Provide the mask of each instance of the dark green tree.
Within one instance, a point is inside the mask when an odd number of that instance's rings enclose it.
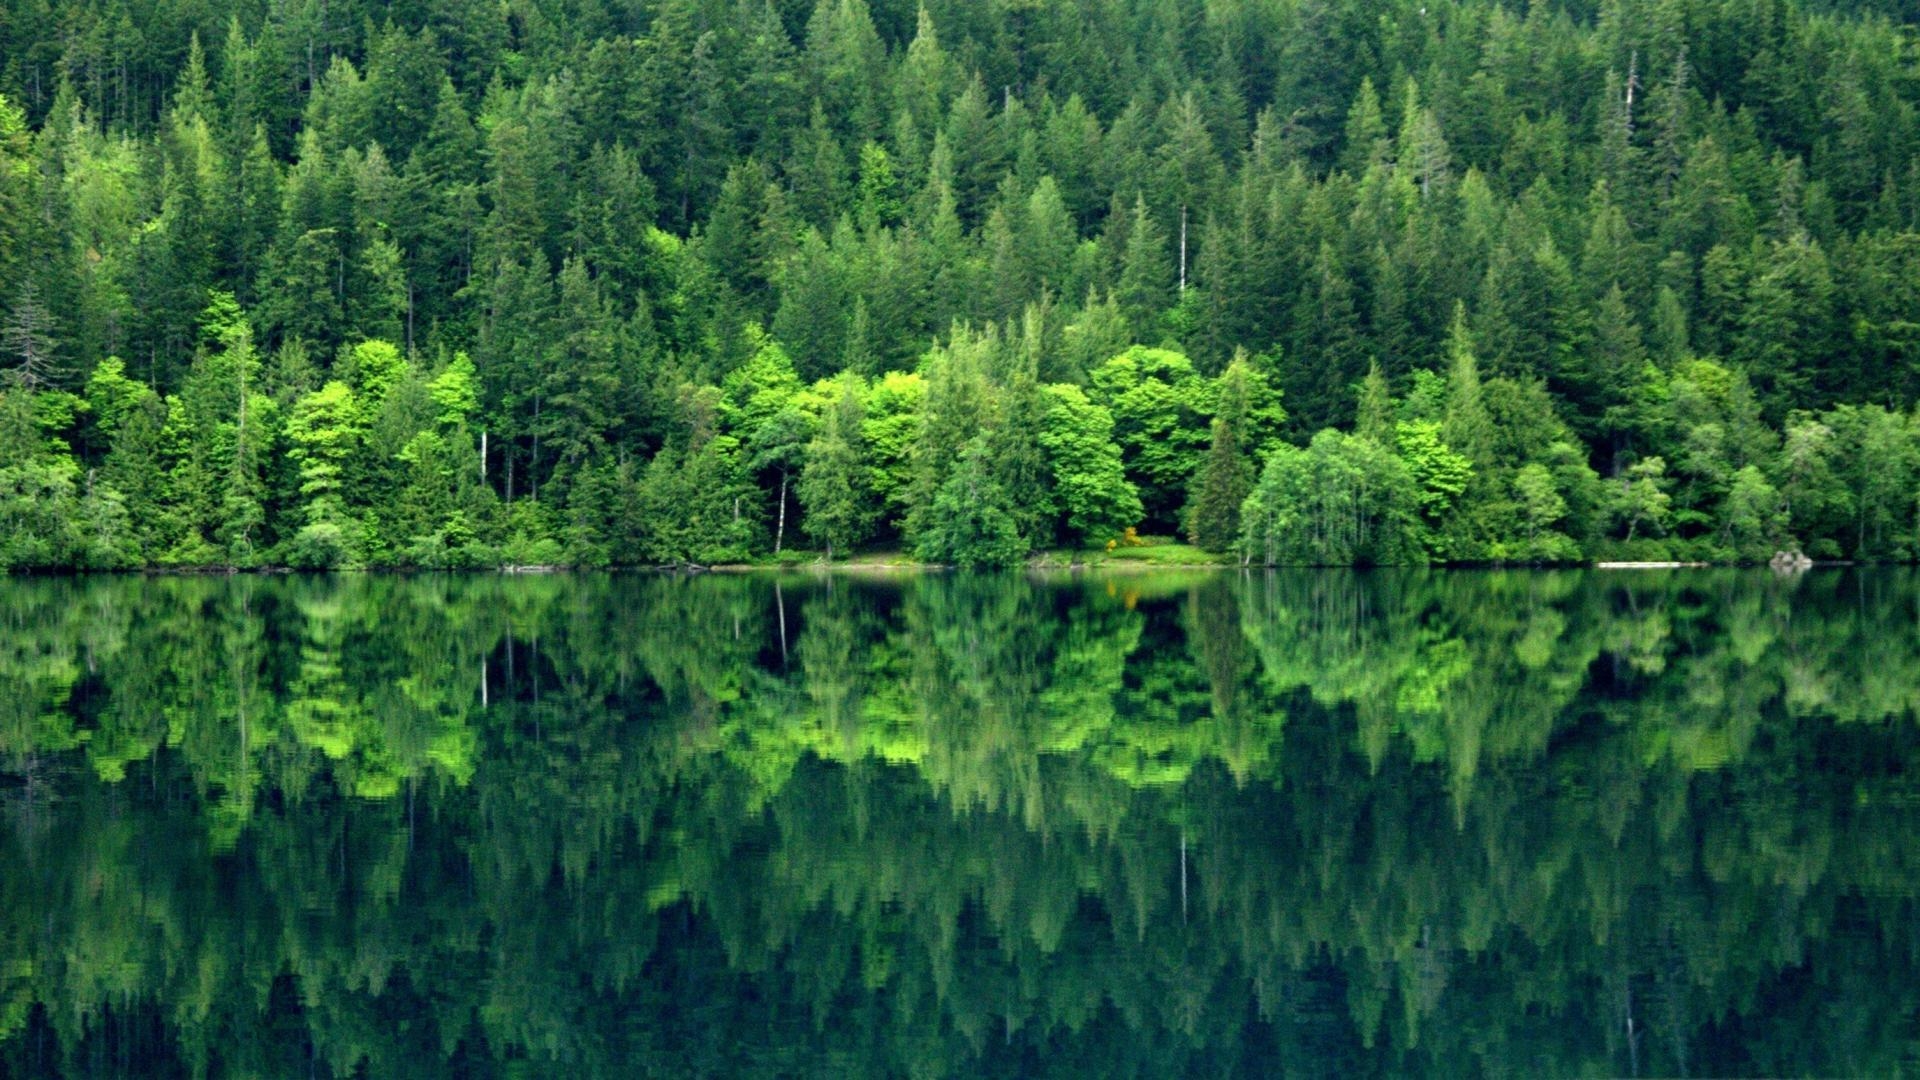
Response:
[[[989,451],[982,439],[969,442],[960,453],[951,474],[940,487],[930,507],[927,522],[914,549],[921,560],[973,570],[1015,566],[1024,559],[1028,551],[1011,510],[1009,498],[993,474],[988,461]]]

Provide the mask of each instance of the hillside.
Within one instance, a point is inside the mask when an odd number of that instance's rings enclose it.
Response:
[[[0,567],[601,565],[744,560],[785,548],[906,550],[933,562],[1004,566],[1045,548],[1099,548],[1131,528],[1275,563],[1551,562],[1601,558],[1763,560],[1779,549],[1878,561],[1920,558],[1920,12],[1913,4],[1724,0],[665,0],[103,0],[0,3]]]

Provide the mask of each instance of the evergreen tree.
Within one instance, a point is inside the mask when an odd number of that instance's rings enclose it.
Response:
[[[1251,470],[1232,427],[1224,419],[1216,418],[1212,425],[1211,447],[1198,475],[1195,490],[1188,509],[1187,534],[1192,543],[1204,550],[1215,552],[1226,551],[1239,537],[1240,506],[1252,489]]]
[[[1173,259],[1167,249],[1166,236],[1148,212],[1144,198],[1137,195],[1127,231],[1120,272],[1114,295],[1137,339],[1157,343],[1157,321],[1171,305],[1175,280]]]
[[[1367,376],[1361,383],[1356,411],[1355,434],[1384,446],[1390,445],[1393,439],[1393,419],[1394,405],[1387,381],[1377,360],[1370,363]]]
[[[1461,452],[1476,465],[1486,467],[1493,463],[1493,427],[1486,408],[1476,355],[1466,327],[1463,309],[1456,308],[1447,346],[1449,365],[1442,433],[1447,443]]]
[[[202,317],[206,345],[199,353],[168,418],[168,437],[174,459],[169,487],[187,525],[186,535],[168,559],[191,565],[251,565],[265,553],[265,478],[276,421],[276,404],[260,390],[259,362],[249,325],[230,294],[214,294]]]
[[[960,452],[951,476],[941,485],[930,507],[926,524],[914,549],[924,561],[953,565],[967,571],[1017,565],[1028,553],[1010,509],[1008,495],[993,476],[984,442],[975,439]]]
[[[363,413],[349,385],[336,380],[298,400],[288,417],[286,428],[290,458],[300,467],[300,494],[305,498],[306,523],[292,539],[288,560],[297,566],[312,568],[354,566],[359,560],[359,545],[354,534],[357,524],[348,518],[342,492],[347,463],[355,454],[362,436],[359,424]]]
[[[1009,510],[1019,534],[1030,548],[1042,548],[1053,542],[1054,494],[1043,439],[1046,429],[1048,402],[1042,397],[1036,375],[1037,361],[1031,341],[1016,350],[1012,373],[999,390],[1003,404],[996,424],[987,435],[986,452],[990,469],[1001,490],[1010,494]],[[1010,499],[1013,492],[1022,493],[1017,501]]]
[[[1210,448],[1195,478],[1187,510],[1187,535],[1195,545],[1209,551],[1224,552],[1234,545],[1240,536],[1240,507],[1253,488],[1257,463],[1277,440],[1287,414],[1278,404],[1278,394],[1269,388],[1264,377],[1241,351],[1215,382],[1215,417],[1211,425]]]
[[[1373,451],[1312,441],[1337,428],[1396,459],[1412,480],[1419,553],[1444,560],[1597,558],[1620,544],[1677,557],[1734,558],[1792,539],[1827,557],[1920,558],[1910,496],[1920,389],[1920,174],[1910,122],[1920,108],[1896,19],[1794,0],[1738,5],[1605,2],[1562,14],[1479,0],[1383,21],[1350,3],[1070,5],[734,0],[506,5],[465,0],[135,6],[14,4],[0,27],[0,378],[48,445],[17,462],[11,506],[42,521],[41,497],[73,525],[21,557],[38,565],[285,562],[312,521],[291,423],[323,431],[322,395],[350,390],[360,433],[337,481],[339,542],[299,556],[314,564],[691,561],[788,547],[793,495],[832,391],[802,385],[857,375],[867,540],[915,547],[966,446],[976,440],[1022,540],[1034,546],[1135,528],[1225,541],[1239,492],[1285,435],[1327,469]],[[434,384],[470,355],[472,400],[458,425],[437,417]],[[759,382],[769,340],[791,358],[791,377]],[[1082,386],[1086,407],[1063,404],[1048,383]]]
[[[28,391],[57,389],[68,377],[68,367],[60,358],[61,346],[56,337],[51,315],[42,301],[36,286],[30,278],[8,312],[4,325],[0,325],[0,362],[6,364],[8,375],[13,385]]]
[[[808,533],[824,545],[826,557],[830,562],[836,550],[849,553],[864,537],[872,517],[872,501],[864,481],[867,465],[861,428],[864,412],[857,386],[843,379],[822,415],[819,433],[807,447],[806,462],[800,477],[798,492]]]

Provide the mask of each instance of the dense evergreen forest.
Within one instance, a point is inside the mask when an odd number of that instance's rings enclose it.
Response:
[[[878,547],[963,566],[1017,563],[1033,551],[1168,534],[1258,562],[1338,564],[1652,558],[1763,559],[1782,548],[1867,560],[1920,557],[1920,11],[1900,0],[817,0],[0,0],[0,567],[463,566],[701,562]]]

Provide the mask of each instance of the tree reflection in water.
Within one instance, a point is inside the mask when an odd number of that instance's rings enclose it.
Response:
[[[594,1075],[1398,1073],[1894,1073],[1913,1066],[1920,1009],[1920,785],[1910,778],[1920,680],[1920,578],[1910,573],[1664,573],[1205,574],[1079,578],[453,577],[11,580],[0,595],[0,1072],[9,1075]]]

